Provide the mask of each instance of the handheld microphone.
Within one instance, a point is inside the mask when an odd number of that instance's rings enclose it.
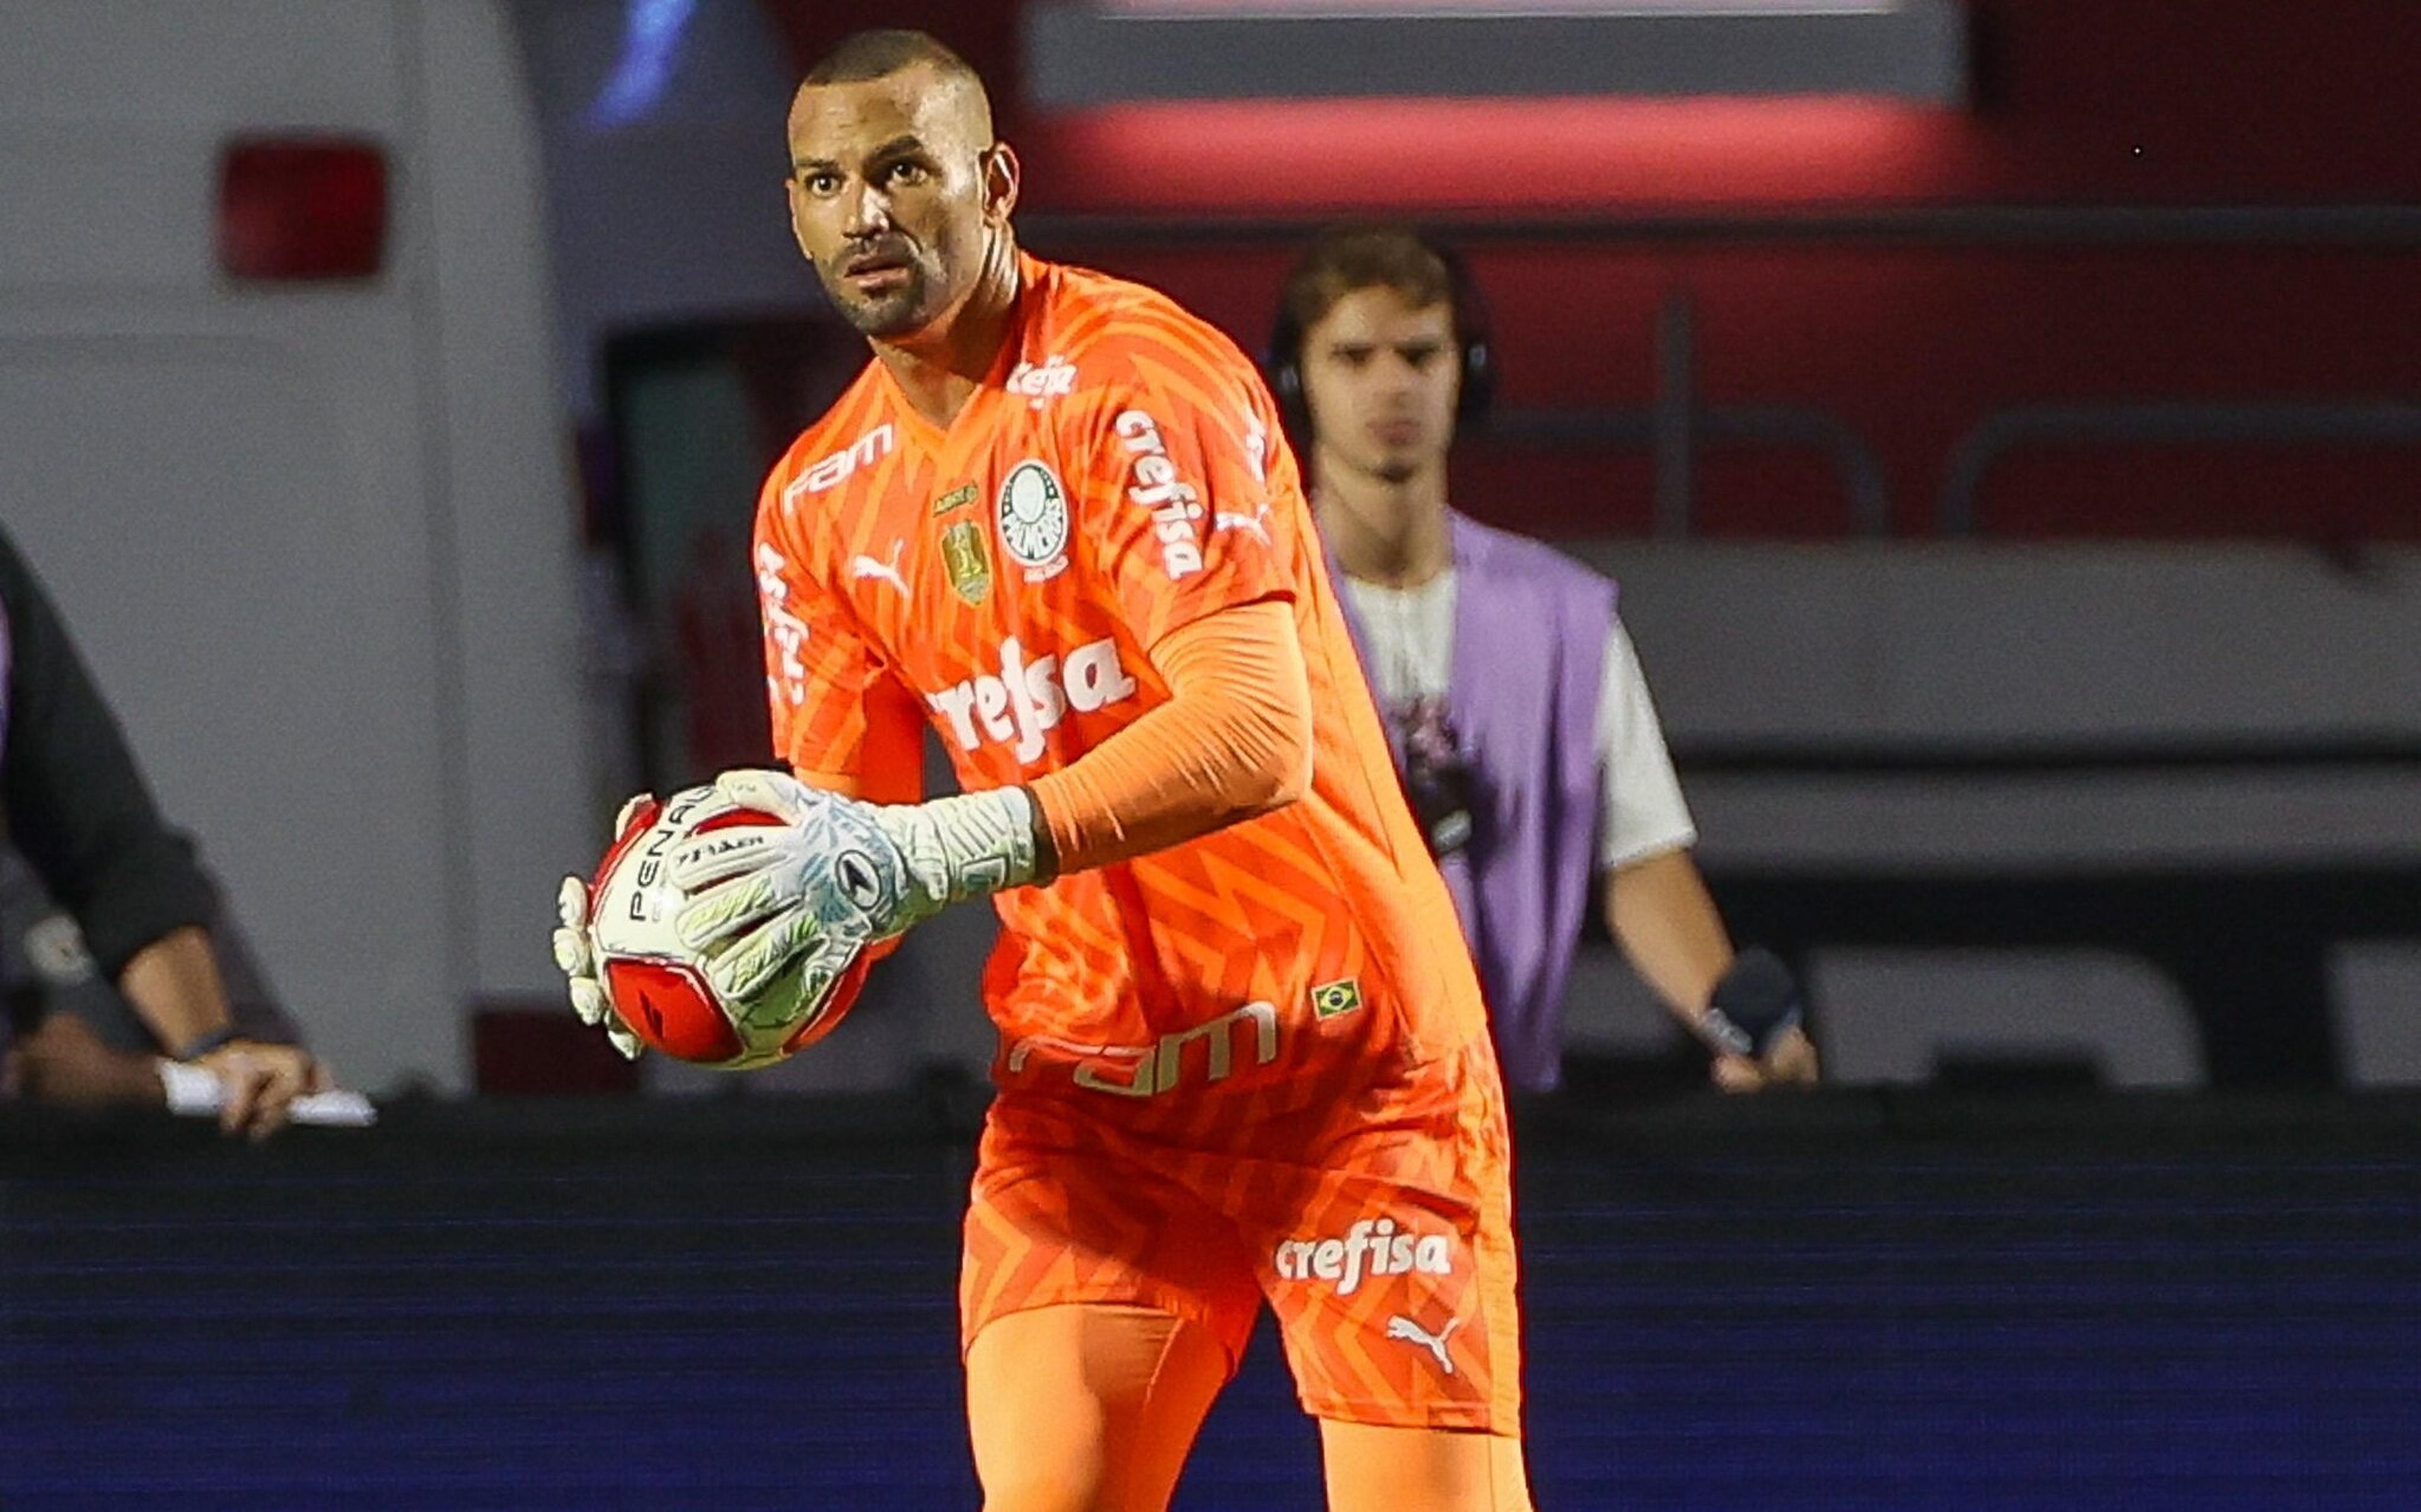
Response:
[[[1794,975],[1779,958],[1760,946],[1740,952],[1731,967],[1714,988],[1703,1024],[1706,1036],[1726,1053],[1763,1056],[1780,1036],[1802,1023],[1804,1004]]]

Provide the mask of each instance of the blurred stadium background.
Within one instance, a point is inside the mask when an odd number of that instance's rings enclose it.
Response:
[[[1506,392],[1456,460],[1459,507],[1554,541],[1617,574],[1727,919],[1801,966],[1834,1087],[1787,1102],[1726,1103],[1601,940],[1576,977],[1567,1093],[1521,1112],[1535,1477],[1542,1506],[2374,1506],[2421,1502],[2409,1405],[2421,1365],[2421,10],[2357,0],[1825,0],[1526,4],[698,0],[16,0],[0,34],[0,510],[56,593],[175,820],[196,833],[289,1007],[344,1075],[386,1099],[383,1127],[229,1150],[164,1120],[73,1120],[0,1106],[0,1505],[970,1505],[952,1342],[954,1233],[990,1038],[971,994],[982,917],[929,926],[818,1052],[743,1083],[618,1066],[562,1011],[544,944],[554,877],[588,865],[617,798],[763,756],[747,521],[763,465],[855,370],[861,348],[821,311],[779,212],[779,120],[804,62],[862,24],[928,27],[984,70],[1026,166],[1025,244],[1159,285],[1257,349],[1285,268],[1310,228],[1345,214],[1416,220],[1461,246],[1490,298]],[[1208,1430],[1180,1506],[1313,1506],[1313,1445],[1266,1339]],[[353,193],[314,201],[275,149],[302,146]]]

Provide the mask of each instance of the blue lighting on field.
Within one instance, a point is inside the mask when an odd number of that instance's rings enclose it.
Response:
[[[695,11],[696,0],[627,0],[626,30],[621,56],[587,114],[592,127],[617,127],[645,119],[662,97],[671,78],[684,31]]]

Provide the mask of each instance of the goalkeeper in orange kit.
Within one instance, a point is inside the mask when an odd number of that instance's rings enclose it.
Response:
[[[1303,1406],[1320,1420],[1330,1506],[1360,1512],[1525,1508],[1507,1123],[1478,988],[1445,891],[1403,802],[1271,400],[1251,363],[1213,329],[1150,289],[1021,255],[1010,231],[1020,165],[993,134],[983,85],[959,57],[920,33],[858,34],[809,72],[789,117],[792,228],[834,304],[871,341],[875,361],[776,466],[761,495],[755,542],[777,751],[795,773],[726,772],[726,796],[787,822],[718,834],[676,861],[684,934],[726,998],[765,990],[801,953],[885,941],[947,903],[990,895],[1005,927],[982,986],[1001,1043],[965,1231],[961,1306],[975,1463],[992,1512],[1160,1508],[1262,1304],[1274,1309]],[[917,750],[924,725],[939,731],[966,792],[920,803]],[[821,896],[839,844],[874,865],[846,901]],[[594,1018],[601,999],[573,948],[574,996]]]

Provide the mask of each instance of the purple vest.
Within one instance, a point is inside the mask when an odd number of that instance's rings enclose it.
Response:
[[[1518,1090],[1549,1091],[1560,1081],[1562,997],[1580,928],[1593,892],[1601,778],[1594,731],[1617,595],[1614,583],[1541,543],[1448,513],[1456,583],[1454,638],[1446,707],[1472,777],[1473,839],[1440,864],[1477,964],[1505,1079]],[[1367,665],[1367,632],[1341,589],[1348,622]]]

